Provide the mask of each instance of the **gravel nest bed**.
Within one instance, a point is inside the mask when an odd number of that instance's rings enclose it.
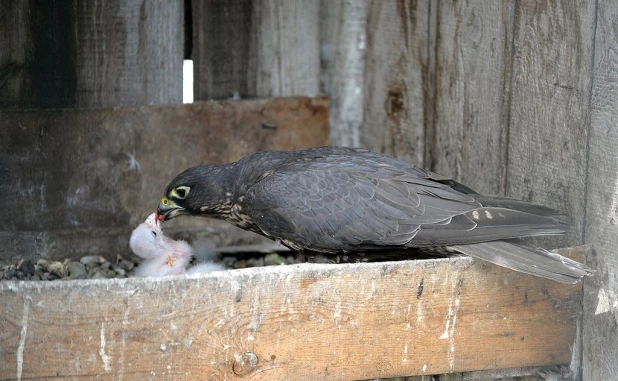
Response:
[[[81,279],[119,278],[131,277],[138,265],[139,261],[130,257],[125,257],[118,255],[115,261],[110,261],[102,256],[92,255],[80,257],[79,261],[66,259],[62,261],[41,259],[35,261],[31,260],[23,260],[13,264],[2,266],[0,280],[18,280],[47,281]],[[226,254],[217,261],[229,269],[292,264],[304,262],[303,257],[297,254],[290,252],[279,253],[275,252],[267,253],[257,252],[259,253],[241,253],[237,255]]]

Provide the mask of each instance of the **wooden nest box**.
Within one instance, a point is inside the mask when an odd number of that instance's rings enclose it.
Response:
[[[241,378],[255,380],[353,380],[570,363],[577,319],[580,313],[581,284],[567,285],[534,277],[463,257],[446,259],[356,264],[307,264],[232,270],[212,273],[155,278],[139,278],[53,282],[0,282],[1,379],[147,379],[231,380]],[[560,251],[565,255],[581,261],[584,249],[580,247]]]

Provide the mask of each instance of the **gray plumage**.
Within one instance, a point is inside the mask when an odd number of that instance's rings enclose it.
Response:
[[[361,149],[337,147],[322,147],[299,151],[263,151],[246,157],[235,163],[220,165],[203,165],[190,168],[176,177],[168,186],[157,213],[168,219],[181,214],[202,215],[222,219],[240,227],[280,241],[291,248],[332,254],[409,247],[447,247],[468,255],[519,271],[571,284],[590,273],[590,269],[582,264],[519,241],[522,237],[565,233],[567,226],[556,219],[557,212],[549,208],[506,197],[482,195],[459,183],[385,155]]]

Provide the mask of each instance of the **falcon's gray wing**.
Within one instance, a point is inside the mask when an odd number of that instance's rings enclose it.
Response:
[[[363,157],[357,160],[348,158],[344,163],[326,159],[298,164],[294,163],[274,170],[249,189],[243,202],[244,211],[269,236],[291,242],[300,247],[321,251],[357,250],[394,246],[427,246],[461,244],[529,235],[559,233],[564,230],[553,219],[506,208],[485,207],[475,198],[476,194],[465,194],[446,184],[433,180],[430,173],[409,165],[401,167]]]

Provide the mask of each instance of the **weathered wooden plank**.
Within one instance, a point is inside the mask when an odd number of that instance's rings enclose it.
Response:
[[[595,12],[595,2],[577,1],[573,2],[517,2],[515,13],[515,32],[513,64],[506,193],[511,196],[533,201],[556,208],[569,215],[572,228],[569,235],[543,239],[544,243],[554,247],[583,243],[583,225],[585,210],[585,197],[586,145],[590,80]]]
[[[279,98],[275,99],[233,102],[213,102],[182,105],[92,110],[0,111],[0,192],[4,195],[0,201],[0,208],[12,211],[11,218],[4,219],[0,229],[3,238],[16,241],[11,245],[0,245],[0,258],[42,256],[63,257],[83,254],[82,248],[89,247],[113,258],[119,250],[126,250],[130,231],[155,208],[168,182],[182,170],[200,163],[217,163],[235,161],[252,152],[269,149],[297,149],[323,145],[328,142],[328,102],[323,98]],[[184,231],[213,225],[206,219],[179,219],[170,223],[170,228]]]
[[[369,9],[369,1],[346,2],[342,1],[321,0],[320,5],[321,81],[321,93],[328,95],[330,100],[330,140],[333,145],[361,147],[361,142],[364,102],[365,57],[368,13]]]
[[[585,239],[593,248],[592,266],[597,270],[596,276],[586,281],[584,297],[583,364],[583,380],[606,380],[615,379],[618,374],[618,326],[618,132],[618,5],[615,1],[599,0],[598,4],[592,93],[591,98],[591,128],[589,138],[589,152],[586,203],[587,209],[585,231]]]
[[[76,51],[74,64],[76,73],[76,107],[110,107],[170,103],[182,103],[182,74],[184,39],[183,21],[184,17],[184,0],[143,0],[137,1],[110,0],[103,2],[74,2]]]
[[[224,0],[193,0],[192,5],[193,27],[194,99],[199,100],[229,98],[236,94],[243,98],[257,96],[248,87],[247,78],[249,71],[249,55],[252,0],[238,0],[234,1]]]
[[[75,57],[74,44],[74,32],[72,20],[73,6],[72,2],[54,1],[39,2],[31,1],[0,1],[0,108],[35,107],[72,107],[75,103],[75,69],[73,65]]]
[[[216,0],[205,1],[193,1],[193,13],[195,72],[195,100],[232,97],[236,93],[242,97],[261,97],[303,95],[316,96],[319,92],[319,0],[299,1],[252,0],[231,2]]]
[[[503,194],[506,164],[508,99],[513,11],[514,3],[505,1],[489,2],[472,0],[456,2],[438,1],[438,32],[436,60],[435,130],[427,148],[430,155],[431,170],[450,176],[483,193]]]
[[[0,107],[16,107],[30,104],[32,88],[32,84],[29,79],[27,68],[31,64],[33,57],[28,54],[28,48],[32,43],[32,30],[27,26],[29,2],[15,0],[0,2]]]
[[[231,379],[239,377],[256,380],[349,380],[564,363],[569,361],[575,321],[578,314],[581,285],[564,285],[463,258],[342,265],[309,264],[237,270],[178,277],[54,282],[0,282],[0,357],[0,379],[95,377],[103,379],[133,379],[155,376],[179,379]],[[583,248],[564,250],[567,254],[581,259]]]
[[[253,0],[252,5],[252,12],[251,37],[248,80],[249,87],[255,89],[254,94],[259,97],[272,96],[292,96],[296,95],[313,96],[319,94],[319,0],[296,0],[286,1],[264,0]]]
[[[435,2],[381,1],[371,1],[368,24],[364,100],[365,107],[362,143],[367,148],[389,154],[419,166],[424,166],[425,129],[433,112],[431,97],[432,66],[430,61],[433,50],[430,43],[431,7]]]

